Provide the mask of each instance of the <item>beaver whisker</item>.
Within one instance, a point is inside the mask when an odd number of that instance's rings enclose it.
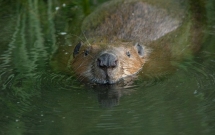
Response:
[[[74,68],[74,72],[75,72],[82,66],[83,62],[75,69]]]
[[[128,68],[127,69],[132,67],[124,65],[121,67],[124,69]]]
[[[130,72],[124,71],[124,74],[128,75],[132,75]]]
[[[91,71],[89,68],[87,71],[80,73],[77,77],[78,80],[80,76],[91,76]],[[90,75],[88,75],[89,73]]]
[[[126,63],[126,61],[122,59],[120,59],[121,61],[121,63]]]
[[[129,69],[124,69],[123,71],[129,74],[133,74],[132,73]]]
[[[79,36],[74,34],[69,34],[72,36],[74,36],[78,38],[83,42],[85,41]]]
[[[100,79],[96,78],[92,78],[90,81],[94,83],[98,83],[101,82]]]
[[[85,72],[81,74],[79,74],[75,80],[75,81],[80,80],[81,82],[86,78],[83,76],[88,76],[86,74],[90,73],[90,71],[86,72]],[[84,74],[86,75],[83,75]]]
[[[77,76],[78,77],[74,80],[76,81],[78,80],[82,81],[83,79],[85,78],[81,76],[83,75],[81,75]],[[80,79],[82,78],[82,80]]]
[[[87,55],[90,56],[91,58],[95,58],[90,54]]]
[[[77,78],[73,80],[72,85],[73,83],[74,82],[75,82],[79,80],[81,83],[84,79],[84,76],[83,78],[80,74],[78,77],[77,75]]]
[[[75,81],[79,80],[81,83],[83,81],[84,77],[80,75],[77,77],[77,79],[75,79]]]
[[[89,82],[95,83],[96,82],[95,78],[93,78],[89,80],[91,81]]]
[[[84,77],[83,76],[80,80],[79,78],[80,82],[84,82],[82,81],[86,78]]]
[[[91,68],[89,68],[89,69],[79,75],[87,76],[91,76]]]
[[[134,68],[128,67],[123,67],[123,70],[127,70],[132,69]]]
[[[86,36],[83,31],[81,31],[85,38],[89,46],[91,46],[90,42],[89,41],[86,37]]]
[[[76,72],[82,65],[83,67],[83,64],[89,59],[85,59],[85,60],[81,62],[79,66],[74,70]]]

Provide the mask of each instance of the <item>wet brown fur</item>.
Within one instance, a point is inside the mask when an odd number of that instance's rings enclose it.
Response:
[[[162,74],[167,74],[175,69],[173,65],[184,58],[192,56],[199,48],[201,33],[200,22],[197,26],[193,24],[194,19],[190,19],[189,15],[186,11],[186,6],[181,6],[180,3],[173,0],[160,1],[154,0],[155,1],[143,0],[114,0],[103,5],[85,19],[82,25],[82,39],[85,39],[79,53],[75,58],[71,57],[65,57],[61,60],[67,64],[67,69],[71,69],[78,77],[82,81],[86,80],[87,82],[103,84],[107,82],[106,78],[108,73],[109,83],[114,83],[129,76],[131,76],[141,71],[141,76],[146,77],[162,76]],[[119,58],[119,66],[115,69],[109,69],[106,75],[96,64],[97,58],[104,52],[114,53]],[[139,56],[134,46],[137,43],[144,47],[144,56]],[[128,57],[126,54],[129,50],[131,57]],[[89,54],[85,57],[85,51],[88,50]],[[74,49],[74,46],[70,48]]]

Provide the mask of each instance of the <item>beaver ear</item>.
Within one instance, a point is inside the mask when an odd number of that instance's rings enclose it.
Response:
[[[137,42],[134,46],[140,56],[143,57],[144,55],[144,46],[143,46],[138,43]]]
[[[75,47],[73,53],[73,57],[74,57],[78,54],[82,44],[80,41]]]

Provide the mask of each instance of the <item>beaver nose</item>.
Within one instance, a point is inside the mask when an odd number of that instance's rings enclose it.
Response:
[[[118,61],[116,56],[112,54],[108,53],[105,53],[100,56],[99,57],[97,60],[97,63],[98,67],[103,68],[114,68],[118,65],[117,64]]]

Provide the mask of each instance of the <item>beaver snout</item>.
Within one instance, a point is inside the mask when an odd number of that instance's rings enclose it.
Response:
[[[114,54],[109,53],[105,53],[101,55],[97,58],[97,66],[102,69],[112,68],[112,69],[117,67],[118,63],[117,55],[116,57]]]

